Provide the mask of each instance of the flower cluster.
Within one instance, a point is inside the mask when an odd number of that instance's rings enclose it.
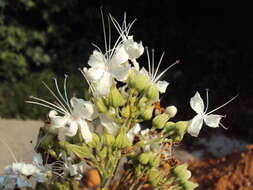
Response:
[[[204,103],[198,92],[190,99],[190,105],[197,114],[192,120],[174,122],[170,120],[177,114],[177,108],[173,105],[164,108],[160,104],[160,95],[165,93],[169,83],[161,79],[170,68],[180,62],[178,61],[170,65],[164,70],[160,72],[160,67],[164,54],[160,58],[157,65],[153,49],[150,54],[146,47],[147,61],[147,69],[139,64],[138,58],[144,54],[145,49],[141,42],[137,42],[129,32],[134,22],[127,24],[125,16],[123,23],[119,24],[113,17],[109,15],[109,22],[113,24],[119,35],[115,42],[111,44],[111,29],[107,30],[103,19],[103,24],[105,47],[103,51],[97,46],[90,56],[88,62],[88,67],[80,69],[89,86],[89,98],[85,100],[75,97],[69,99],[66,88],[67,76],[65,77],[62,93],[55,78],[55,89],[48,88],[48,84],[44,84],[56,101],[52,102],[33,96],[27,103],[40,105],[50,109],[48,116],[48,120],[40,131],[35,149],[37,153],[32,164],[14,163],[5,169],[6,175],[0,177],[0,189],[9,190],[26,188],[30,189],[34,188],[29,179],[34,178],[36,182],[35,189],[71,190],[86,189],[111,189],[118,190],[122,189],[139,190],[148,187],[153,189],[186,190],[194,190],[198,185],[188,180],[191,175],[186,164],[179,164],[172,154],[173,144],[181,141],[187,132],[193,136],[198,136],[203,123],[212,128],[223,126],[220,121],[223,116],[211,114],[225,104],[208,113],[204,108]]]

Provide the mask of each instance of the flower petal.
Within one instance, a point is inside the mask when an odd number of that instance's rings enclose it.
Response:
[[[130,65],[128,64],[111,64],[111,73],[113,77],[117,79],[117,80],[122,82],[126,80],[127,80],[130,70]]]
[[[78,123],[75,121],[68,121],[65,126],[64,129],[65,136],[69,136],[71,137],[76,135],[78,128]]]
[[[187,132],[192,136],[197,137],[199,133],[201,128],[202,128],[203,122],[203,117],[202,117],[198,115],[194,117],[190,123],[187,129]]]
[[[204,111],[204,104],[203,100],[198,92],[196,92],[196,94],[191,98],[190,103],[191,108],[198,114],[202,114]]]
[[[87,79],[91,82],[96,82],[100,80],[102,79],[100,78],[102,78],[105,71],[105,68],[93,67],[95,68],[85,69],[84,68],[84,72],[87,77]]]
[[[132,128],[128,131],[127,136],[130,142],[133,142],[135,135],[137,135],[139,133],[141,129],[140,124],[136,123],[138,124],[135,124],[133,128]]]
[[[88,124],[85,120],[79,120],[78,123],[79,124],[81,133],[86,143],[91,142],[92,140],[92,133],[90,131]]]
[[[165,93],[168,85],[170,84],[166,81],[158,81],[156,84],[157,87],[160,93]]]
[[[84,101],[83,99],[79,99],[74,97],[72,98],[71,98],[70,102],[73,108],[73,111],[72,116],[75,118],[81,118],[86,119],[91,121],[91,120],[95,119],[98,115],[98,113],[94,104],[93,104],[89,101]]]
[[[143,53],[144,52],[144,48],[142,44],[142,42],[138,43],[133,40],[133,36],[128,36],[128,38],[123,44],[125,49],[129,56],[130,61],[131,60],[139,58]]]
[[[67,117],[59,116],[58,117],[58,113],[56,111],[52,110],[48,113],[50,114],[48,115],[50,119],[50,127],[54,129],[64,127],[64,125],[65,125],[67,121]]]
[[[107,132],[115,136],[116,136],[118,132],[120,127],[111,119],[106,116],[107,115],[101,114],[100,117],[100,121],[102,125],[106,128]]]
[[[209,114],[211,115],[205,115],[204,117],[204,121],[206,125],[210,127],[215,128],[219,127],[220,121],[221,120],[223,116],[221,115],[213,114]]]
[[[90,56],[88,61],[88,65],[95,68],[104,67],[105,65],[106,64],[104,55],[100,52],[96,50],[94,50],[92,54]]]
[[[28,180],[20,179],[22,178],[17,178],[17,184],[18,188],[22,189],[23,188],[28,187],[32,187],[32,183]]]
[[[111,64],[121,64],[127,62],[129,58],[129,56],[124,47],[125,46],[122,46],[120,47],[116,50],[114,55],[113,55],[111,60],[110,63]]]
[[[95,93],[100,96],[107,96],[110,90],[112,83],[112,76],[109,72],[105,72],[103,76],[100,81],[99,80],[96,84],[96,91]]]

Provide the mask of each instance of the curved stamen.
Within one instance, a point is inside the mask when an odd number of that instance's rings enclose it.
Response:
[[[154,75],[154,77],[155,79],[158,72],[163,58],[165,53],[163,52],[159,60],[158,67],[157,65],[156,71]]]
[[[178,61],[176,61],[176,62],[172,64],[168,67],[161,73],[158,75],[154,81],[155,82],[157,82],[168,70],[180,62]]]
[[[209,105],[209,98],[208,89],[206,89],[206,108],[204,112],[205,114],[207,112]]]

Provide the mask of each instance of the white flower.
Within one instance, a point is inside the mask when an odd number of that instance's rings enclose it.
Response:
[[[56,89],[59,97],[45,84],[44,84],[55,98],[59,104],[54,104],[40,98],[30,97],[36,101],[27,101],[25,102],[43,106],[52,109],[49,113],[50,123],[50,128],[54,130],[58,128],[64,128],[64,134],[67,136],[75,136],[80,126],[80,131],[84,139],[88,144],[92,139],[92,135],[89,126],[90,124],[86,121],[93,121],[98,115],[97,111],[94,104],[89,101],[85,101],[82,99],[75,98],[75,97],[71,98],[70,103],[69,103],[66,90],[66,77],[64,83],[64,97],[58,87],[57,81],[55,80]],[[62,113],[62,116],[59,116],[58,113]]]
[[[160,93],[165,93],[168,85],[170,84],[166,81],[162,81],[160,80],[161,78],[170,68],[179,63],[179,61],[177,61],[169,66],[163,71],[159,74],[158,73],[160,66],[161,63],[164,55],[164,52],[160,58],[159,62],[156,68],[155,69],[154,58],[154,51],[152,48],[152,56],[150,60],[150,57],[148,49],[146,49],[148,61],[148,72],[144,67],[139,71],[144,74],[148,77],[150,83],[155,84]],[[139,65],[135,65],[135,68],[138,72]]]
[[[205,110],[204,109],[204,104],[203,100],[198,92],[191,98],[190,103],[191,108],[197,113],[197,114],[191,121],[188,127],[187,132],[192,136],[197,137],[204,123],[208,126],[213,128],[217,128],[220,125],[225,128],[220,122],[220,120],[225,116],[215,114],[211,114],[215,111],[223,107],[235,99],[237,96],[234,97],[230,100],[224,104],[207,113],[208,105],[208,90],[207,92],[207,106]]]
[[[95,49],[89,59],[88,64],[88,65],[92,67],[88,69],[88,68],[84,67],[83,72],[84,75],[88,81],[95,84],[95,90],[94,90],[98,95],[105,96],[109,93],[112,83],[114,78],[118,80],[119,81],[123,81],[127,79],[129,73],[130,67],[129,65],[125,64],[129,58],[125,51],[123,47],[119,48],[118,48],[112,56],[110,54],[108,58],[100,52],[96,50]]]
[[[128,131],[127,136],[130,142],[133,142],[134,138],[138,133],[139,135],[139,133],[141,130],[140,124],[136,123],[138,124],[136,124]]]

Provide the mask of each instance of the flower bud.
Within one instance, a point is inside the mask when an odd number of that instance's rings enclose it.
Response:
[[[165,125],[169,118],[168,114],[164,113],[162,114],[161,114],[157,116],[152,120],[152,124],[154,129],[158,129],[156,128],[162,129]]]
[[[151,119],[153,114],[154,106],[150,106],[148,107],[142,112],[141,113],[141,117],[145,120],[150,120]]]
[[[153,167],[158,167],[160,164],[160,156],[158,155],[154,155],[152,159],[149,160],[149,164]]]
[[[121,111],[121,115],[126,118],[128,118],[130,115],[130,106],[128,105],[124,107],[123,107]]]
[[[101,151],[99,152],[98,153],[99,157],[102,159],[106,158],[108,150],[107,151],[107,147],[103,147]]]
[[[122,130],[122,132],[120,132],[118,136],[117,136],[115,141],[114,146],[118,148],[125,148],[131,145],[131,143],[128,138],[126,134],[126,132],[125,134]]]
[[[173,122],[167,122],[164,128],[164,132],[168,134],[170,138],[174,141],[181,141],[183,139],[185,132],[186,134],[187,127],[189,122],[187,121],[180,121],[175,123]]]
[[[148,84],[148,78],[143,74],[138,74],[135,81],[135,85],[134,87],[140,92],[146,88]]]
[[[146,88],[145,93],[146,97],[151,100],[154,101],[152,100],[157,100],[159,97],[159,92],[156,86],[152,84],[151,86],[150,84],[150,86]]]
[[[173,106],[168,106],[165,111],[165,113],[167,113],[171,119],[172,118],[176,115],[177,111],[177,108],[176,107],[172,105]]]
[[[150,160],[153,156],[153,153],[151,152],[143,152],[145,153],[141,153],[138,157],[139,162],[144,165],[148,164]]]
[[[123,96],[122,96],[114,84],[111,88],[108,99],[109,100],[109,104],[113,107],[116,108],[120,106],[124,105],[125,101]]]
[[[156,186],[158,183],[160,179],[161,174],[158,169],[154,168],[150,169],[150,170],[148,174],[148,181],[154,186]]]
[[[179,181],[184,182],[188,180],[191,176],[191,172],[188,170],[187,169],[188,165],[185,163],[186,164],[182,164],[178,166],[176,166],[176,167],[172,169],[172,174],[176,176],[179,180]]]
[[[89,146],[93,148],[97,147],[100,141],[100,139],[98,135],[94,133],[92,133],[92,141],[88,143]]]
[[[130,88],[134,88],[135,84],[136,76],[137,76],[136,72],[132,71],[129,73],[128,80],[128,87]]]
[[[105,145],[110,146],[112,146],[113,145],[115,141],[115,137],[113,135],[109,134],[105,133],[107,134],[104,134],[104,141]]]
[[[104,99],[100,97],[101,98],[96,98],[94,102],[96,106],[98,111],[101,113],[107,113],[108,112],[108,108],[107,107]]]
[[[48,149],[52,147],[53,145],[53,139],[56,137],[52,134],[49,133],[47,134],[40,139],[39,141],[39,143],[40,141],[39,146],[45,149]]]
[[[190,181],[186,181],[186,182],[180,184],[180,188],[181,186],[183,190],[193,190],[198,187],[198,184],[194,183]]]

